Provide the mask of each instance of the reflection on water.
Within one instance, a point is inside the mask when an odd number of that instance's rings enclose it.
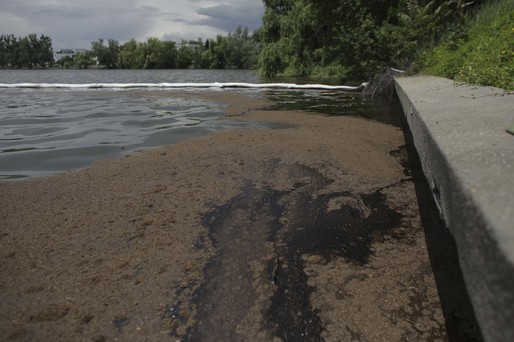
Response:
[[[401,104],[397,99],[393,100],[386,98],[378,98],[373,100],[363,99],[360,94],[328,90],[311,90],[307,91],[299,90],[281,91],[271,90],[266,92],[266,96],[276,104],[271,109],[304,111],[320,113],[337,116],[342,116],[346,115],[362,117],[390,124],[397,126],[401,125],[400,115],[397,114],[402,113]]]
[[[176,97],[152,96],[152,92],[108,91],[103,90],[91,91],[79,91],[10,89],[2,92],[2,97],[7,99],[8,105],[0,107],[0,180],[10,180],[32,175],[45,175],[66,170],[84,167],[99,159],[119,157],[131,151],[176,143],[186,138],[197,136],[224,129],[264,125],[225,120],[221,119],[223,112],[221,105],[197,99],[193,100]]]
[[[203,100],[181,97],[165,90],[67,89],[32,89],[8,88],[0,90],[0,181],[13,180],[30,176],[39,176],[89,166],[95,159],[116,158],[132,151],[176,143],[184,139],[224,129],[251,127],[272,127],[269,125],[222,120],[223,109],[221,105]],[[35,70],[1,70],[0,83],[56,83],[79,84],[87,83],[230,82],[262,83],[275,82],[320,83],[320,80],[278,79],[261,79],[255,71],[227,70]],[[279,90],[239,89],[249,96],[265,96],[276,103],[275,109],[284,109],[309,111],[334,115],[356,115],[395,124],[401,110],[396,104],[363,101],[359,95],[333,90]],[[194,89],[182,90],[194,93]]]

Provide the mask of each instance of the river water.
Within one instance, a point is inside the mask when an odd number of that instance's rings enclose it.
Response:
[[[13,181],[32,176],[44,176],[71,169],[84,168],[97,159],[117,158],[134,151],[176,143],[184,139],[226,129],[254,127],[268,127],[264,124],[239,122],[223,119],[223,105],[198,99],[182,98],[169,92],[170,88],[191,92],[198,91],[191,83],[199,84],[214,91],[242,91],[251,96],[263,96],[276,102],[275,108],[312,111],[333,115],[357,115],[394,124],[399,110],[398,105],[381,102],[371,102],[337,89],[273,89],[246,87],[231,89],[220,88],[218,83],[239,82],[252,85],[260,85],[267,82],[285,82],[279,79],[269,80],[263,79],[254,71],[224,70],[4,70],[0,73],[0,181]],[[294,79],[297,84],[316,83],[312,80]],[[151,96],[158,92],[167,92],[171,96]]]

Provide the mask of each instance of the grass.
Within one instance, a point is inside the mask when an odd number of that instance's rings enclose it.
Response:
[[[514,0],[495,0],[488,3],[482,8],[466,19],[466,37],[455,40],[448,40],[435,48],[422,54],[419,63],[423,66],[422,73],[450,78],[455,80],[473,84],[490,85],[514,91]]]

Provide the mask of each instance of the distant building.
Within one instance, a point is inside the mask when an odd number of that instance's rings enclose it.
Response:
[[[191,48],[203,47],[203,39],[201,38],[197,38],[197,40],[182,40],[176,43],[177,48],[181,48],[179,47],[184,46]]]
[[[83,52],[88,51],[85,49],[62,49],[53,53],[54,57],[54,61],[58,61],[63,58],[68,57],[73,59],[77,54]]]

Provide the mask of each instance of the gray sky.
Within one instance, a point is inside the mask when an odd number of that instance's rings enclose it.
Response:
[[[219,34],[226,34],[236,29],[239,24],[252,30],[260,28],[264,7],[261,0],[118,0],[0,0],[0,34],[13,34],[17,36],[25,36],[31,33],[44,34],[52,38],[54,51],[63,48],[89,48],[92,42],[100,38],[117,40],[123,43],[132,38],[142,42],[150,37],[176,41],[181,39],[212,38]]]

